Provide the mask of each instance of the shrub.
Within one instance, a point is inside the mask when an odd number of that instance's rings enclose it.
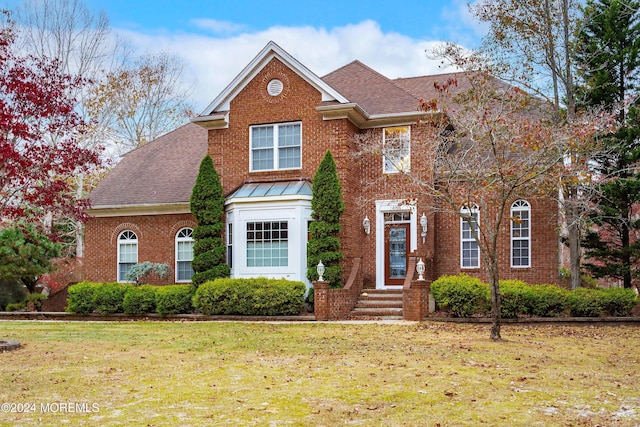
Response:
[[[602,289],[602,305],[603,313],[615,317],[626,316],[630,315],[633,308],[638,301],[637,295],[635,293],[632,289],[618,288],[610,288],[608,289]]]
[[[557,317],[565,313],[569,308],[569,295],[570,291],[556,285],[549,284],[545,285],[535,285],[529,286],[529,291],[526,300],[527,310],[529,314],[542,317]]]
[[[9,312],[20,311],[25,309],[26,307],[26,301],[22,301],[24,302],[11,303],[6,306],[6,311]]]
[[[528,307],[526,302],[529,292],[529,287],[525,282],[518,280],[502,280],[499,282],[500,288],[501,300],[500,309],[502,318],[516,318],[524,314],[528,314]]]
[[[160,315],[175,314],[184,314],[193,312],[193,307],[192,300],[196,288],[192,285],[169,285],[167,286],[160,286],[156,287],[155,296],[156,310]]]
[[[17,280],[0,280],[0,311],[4,311],[8,309],[8,305],[23,302],[27,296],[23,285]]]
[[[68,294],[66,311],[71,313],[84,314],[92,313],[95,309],[95,305],[93,295],[99,284],[85,281],[71,286],[68,289]]]
[[[469,317],[475,314],[483,314],[488,311],[489,301],[489,287],[479,279],[462,274],[455,276],[442,276],[432,283],[431,290],[437,305],[442,309],[449,312],[453,317]]]
[[[125,292],[133,285],[114,282],[112,283],[106,283],[98,285],[95,289],[93,295],[93,300],[96,310],[101,314],[106,314],[119,313],[123,312],[123,304]]]
[[[207,282],[199,287],[194,297],[194,306],[200,313],[208,315],[217,315],[224,314],[273,316],[274,315],[293,315],[298,314],[302,311],[306,288],[303,282],[262,278],[250,278],[248,279],[218,279],[211,282]]]
[[[127,314],[143,314],[156,312],[156,287],[149,285],[142,285],[140,286],[132,286],[128,287],[125,293],[123,303],[123,311]]]
[[[569,298],[570,310],[571,316],[578,317],[598,317],[603,311],[603,302],[602,293],[597,289],[578,288],[570,292]]]

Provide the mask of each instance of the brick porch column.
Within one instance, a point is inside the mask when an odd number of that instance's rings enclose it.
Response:
[[[329,318],[329,300],[328,296],[329,282],[325,281],[313,281],[314,293],[314,311],[315,317],[317,321],[327,321]]]
[[[403,317],[405,320],[416,321],[420,321],[427,317],[429,310],[430,281],[422,280],[412,280],[410,289],[405,289],[403,292]]]

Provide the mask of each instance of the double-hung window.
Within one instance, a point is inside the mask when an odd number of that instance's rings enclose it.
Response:
[[[190,282],[194,273],[191,265],[194,254],[193,249],[195,241],[192,236],[194,231],[190,228],[181,228],[176,235],[176,282]]]
[[[479,268],[480,264],[480,255],[479,246],[474,234],[478,237],[479,229],[479,212],[477,207],[470,208],[464,207],[461,211],[460,215],[461,233],[461,268]]]
[[[127,230],[120,233],[118,240],[118,281],[123,282],[129,281],[127,278],[127,274],[133,265],[137,264],[138,260],[138,239],[136,234],[133,231]]]
[[[250,165],[251,171],[262,171],[288,169],[296,169],[301,167],[301,123],[285,123],[281,124],[252,126],[250,130]]]
[[[410,172],[410,126],[402,126],[397,127],[385,128],[383,134],[383,172],[387,173]]]
[[[524,200],[518,200],[512,204],[511,209],[511,266],[519,268],[530,267],[530,248],[531,236],[530,229],[531,225],[530,220],[530,206],[528,202]]]

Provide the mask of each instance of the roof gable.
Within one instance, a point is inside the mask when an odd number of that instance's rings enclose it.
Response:
[[[276,58],[307,82],[321,92],[323,101],[336,101],[342,103],[348,102],[346,98],[285,51],[273,41],[270,41],[262,50],[234,79],[206,108],[201,115],[204,116],[210,116],[217,112],[222,112],[230,110],[230,104],[233,99],[272,59]]]

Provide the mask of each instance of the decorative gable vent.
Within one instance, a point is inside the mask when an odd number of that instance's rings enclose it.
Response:
[[[267,91],[270,96],[277,96],[281,94],[283,90],[284,86],[281,80],[277,79],[271,79],[267,85]]]

